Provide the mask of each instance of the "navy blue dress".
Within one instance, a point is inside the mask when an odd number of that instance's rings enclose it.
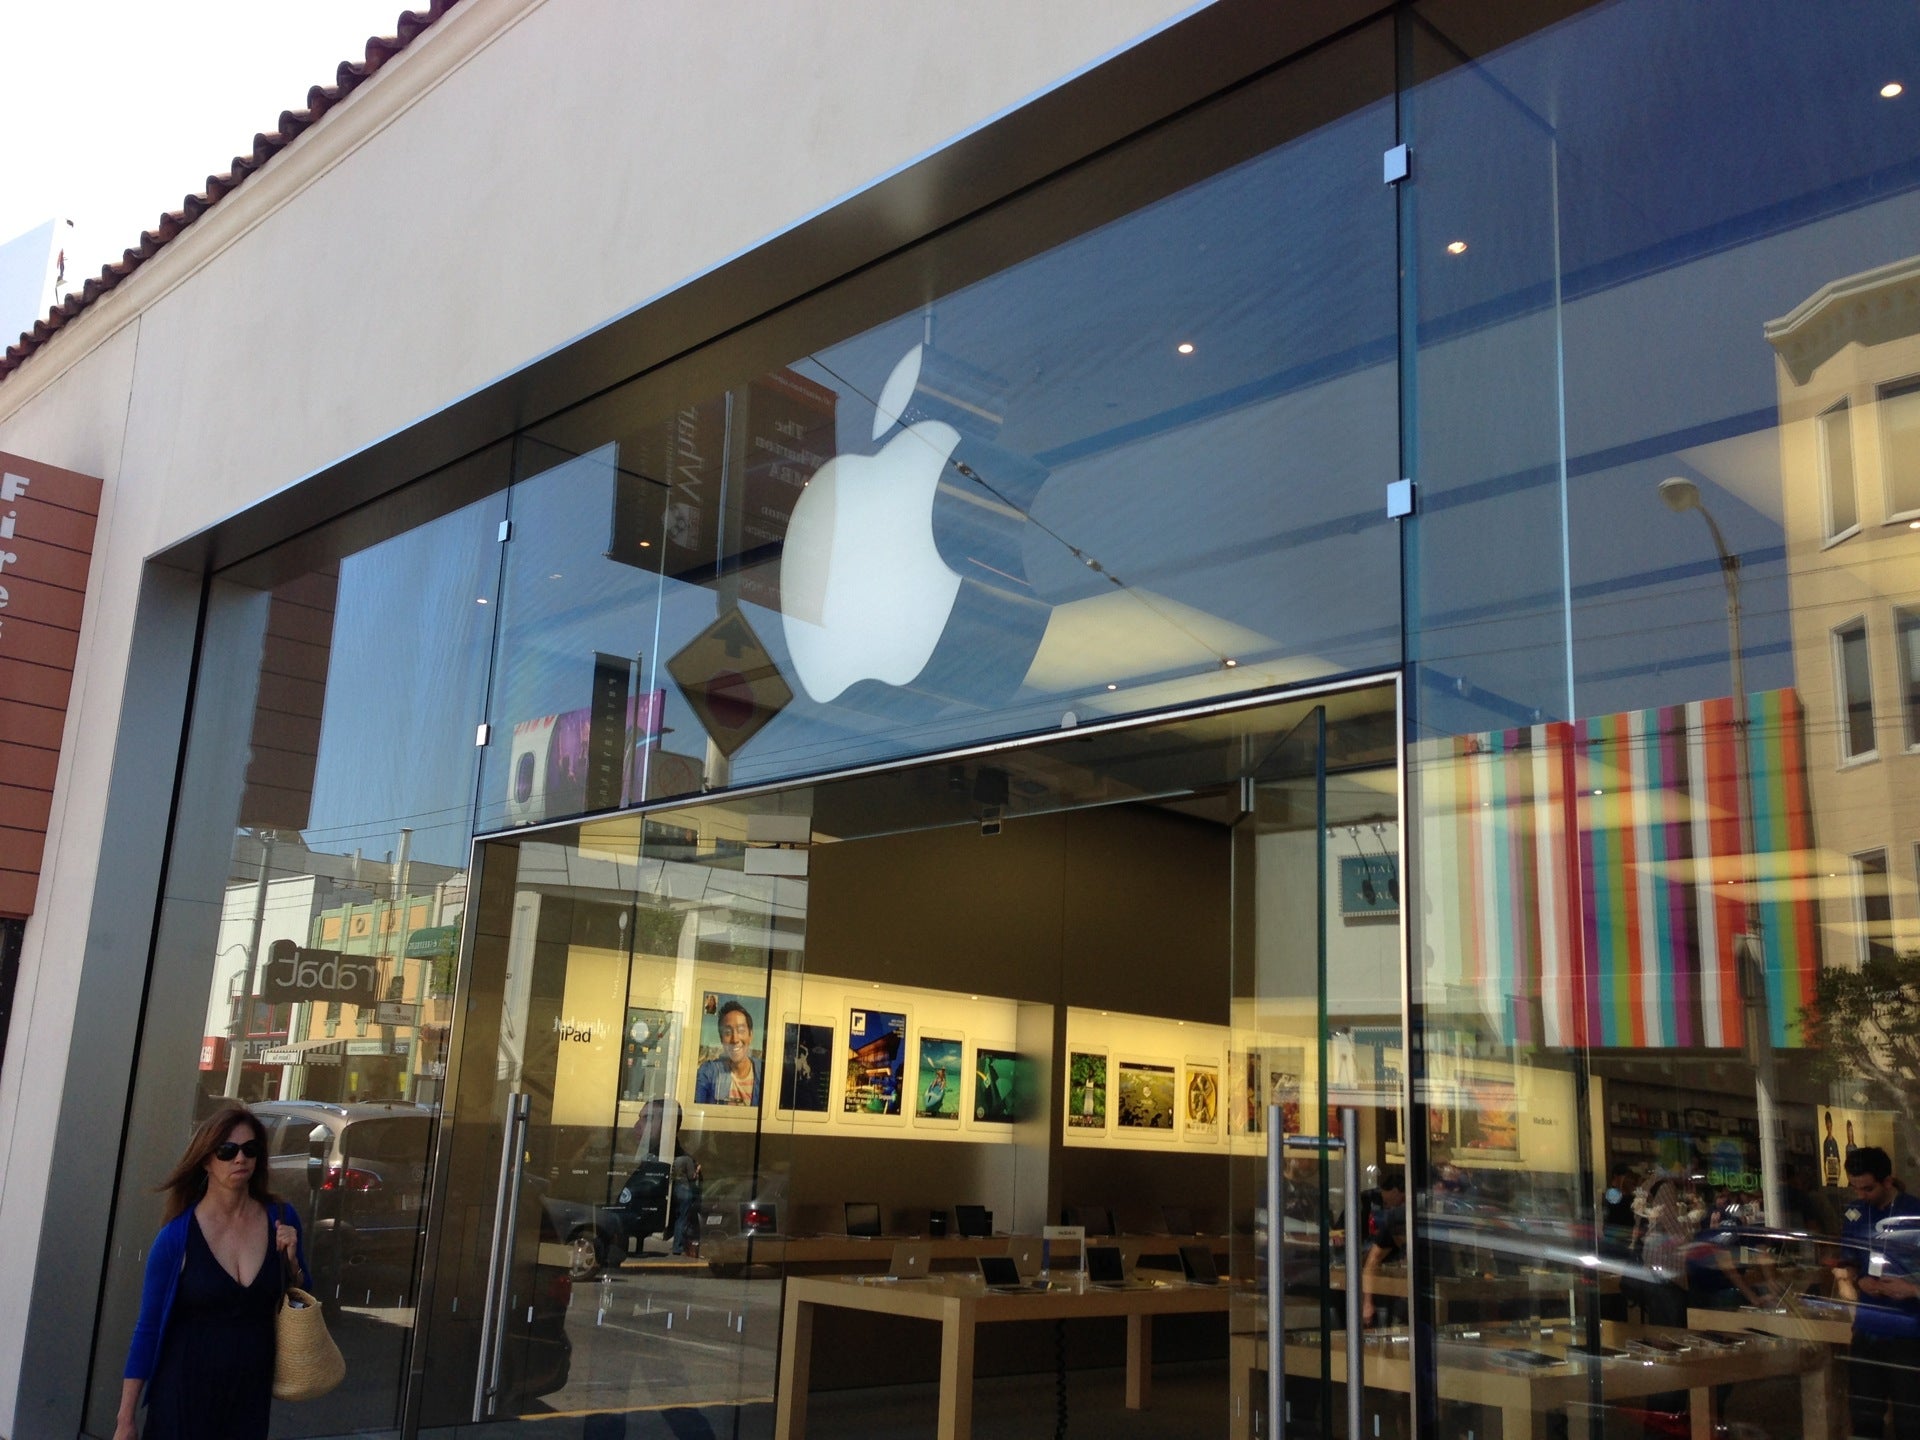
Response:
[[[214,1257],[194,1216],[189,1223],[183,1267],[153,1374],[148,1384],[145,1440],[263,1440],[267,1436],[275,1358],[275,1323],[284,1280],[269,1223],[267,1252],[252,1283],[243,1287]]]

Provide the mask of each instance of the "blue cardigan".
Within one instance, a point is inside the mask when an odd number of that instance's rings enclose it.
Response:
[[[154,1239],[147,1258],[140,1308],[124,1373],[125,1378],[146,1381],[153,1373],[184,1262],[192,1208],[165,1224]],[[296,1230],[296,1254],[302,1279],[310,1284],[299,1218],[293,1207],[275,1200],[268,1205],[270,1224],[288,1223]]]

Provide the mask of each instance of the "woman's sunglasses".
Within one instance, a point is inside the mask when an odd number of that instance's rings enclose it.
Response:
[[[212,1154],[221,1162],[230,1162],[243,1155],[250,1159],[258,1159],[263,1151],[262,1142],[257,1138],[243,1142],[225,1141],[216,1146]]]

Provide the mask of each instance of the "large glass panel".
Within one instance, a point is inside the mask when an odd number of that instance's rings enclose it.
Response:
[[[483,711],[507,457],[497,453],[430,482],[437,500],[405,496],[213,578],[122,1159],[121,1184],[95,1349],[88,1433],[111,1434],[150,1241],[160,1218],[152,1187],[175,1163],[194,1125],[225,1097],[249,1102],[266,1132],[271,1187],[301,1214],[312,1278],[354,1380],[319,1401],[274,1408],[274,1435],[398,1433],[415,1309],[424,1191],[452,1013],[453,960],[466,910],[466,865],[477,762],[472,741]]]
[[[539,427],[521,445],[485,795],[487,822],[519,825],[629,802],[805,773],[1391,664],[1398,660],[1398,544],[1384,496],[1397,473],[1393,205],[1379,159],[1393,138],[1391,27],[1369,26],[746,331]]]
[[[1895,608],[1913,601],[1912,544],[1900,453],[1905,385],[1920,359],[1911,305],[1920,204],[1920,19],[1910,10],[1822,4],[1600,4],[1502,48],[1487,7],[1437,1],[1410,10],[1405,135],[1417,160],[1402,196],[1420,509],[1409,532],[1410,820],[1419,839],[1413,931],[1419,1120],[1415,1260],[1434,1337],[1426,1423],[1461,1430],[1800,1435],[1905,1433],[1920,1409],[1914,1282],[1920,1263],[1902,1237],[1920,1157],[1908,1071],[1920,773],[1904,750]]]
[[[1235,999],[1229,1070],[1230,1131],[1242,1140],[1232,1173],[1236,1217],[1251,1209],[1255,1242],[1236,1267],[1254,1281],[1237,1293],[1232,1336],[1234,1377],[1266,1377],[1277,1341],[1284,1376],[1277,1427],[1270,1420],[1274,1396],[1260,1383],[1248,1385],[1248,1419],[1235,1414],[1236,1434],[1402,1433],[1409,1417],[1410,1332],[1406,1150],[1399,816],[1390,691],[1372,693],[1373,742],[1356,746],[1355,714],[1342,700],[1312,710],[1261,759],[1235,834]],[[1270,1268],[1275,1229],[1282,1236],[1278,1275]]]
[[[1369,1087],[1398,1060],[1392,689],[1374,689],[1083,735],[684,808],[660,809],[483,845],[474,960],[453,1096],[421,1420],[433,1432],[490,1433],[495,1425],[565,1435],[918,1433],[943,1415],[962,1433],[1023,1434],[1065,1405],[1078,1427],[1151,1406],[1156,1435],[1249,1434],[1259,1379],[1267,1102],[1281,1104],[1296,1144],[1287,1251],[1298,1352],[1318,1370],[1336,1347],[1338,1301],[1324,1248],[1342,1220],[1345,1190],[1322,1173],[1321,1118],[1330,1100],[1362,1105],[1370,1167],[1399,1143]],[[1337,753],[1343,841],[1367,857],[1332,957],[1365,1007],[1338,1006],[1351,1031],[1326,1059],[1317,924],[1348,867],[1322,868],[1321,753]],[[1295,989],[1270,1004],[1250,985],[1261,966]],[[1301,1395],[1301,1416],[1338,1399]]]
[[[630,1417],[628,1433],[694,1434],[762,1433],[773,1386],[795,1113],[828,1096],[837,1063],[830,1036],[799,1020],[809,881],[784,858],[806,859],[809,796],[793,791],[755,807],[728,804],[599,823],[575,835],[486,847],[466,1025],[448,1115],[446,1224],[439,1247],[420,1418],[428,1433],[521,1433],[543,1419],[548,1433],[581,1434],[582,1416]],[[800,848],[749,848],[765,835]]]

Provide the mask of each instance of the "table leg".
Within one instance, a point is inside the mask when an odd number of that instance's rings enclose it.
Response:
[[[1152,1363],[1152,1316],[1143,1314],[1129,1314],[1127,1318],[1126,1407],[1137,1411],[1151,1406]]]
[[[974,1325],[970,1311],[964,1314],[958,1301],[949,1301],[942,1318],[941,1371],[939,1397],[938,1440],[971,1440],[974,1391]]]
[[[1537,1409],[1530,1404],[1519,1404],[1501,1407],[1501,1440],[1544,1440],[1548,1432],[1547,1412]]]
[[[1689,1408],[1691,1420],[1691,1440],[1714,1440],[1715,1430],[1715,1416],[1714,1391],[1712,1387],[1700,1387],[1689,1390]]]
[[[805,1434],[812,1342],[813,1306],[788,1294],[783,1320],[775,1424],[775,1440],[802,1440]]]
[[[1831,1440],[1834,1435],[1834,1420],[1840,1412],[1833,1403],[1835,1361],[1830,1347],[1823,1347],[1825,1351],[1817,1365],[1802,1374],[1802,1423],[1804,1434],[1822,1440]]]
[[[1231,1411],[1229,1440],[1252,1440],[1252,1408],[1256,1374],[1264,1378],[1264,1368],[1255,1369],[1257,1339],[1236,1334],[1230,1341],[1230,1371]]]

